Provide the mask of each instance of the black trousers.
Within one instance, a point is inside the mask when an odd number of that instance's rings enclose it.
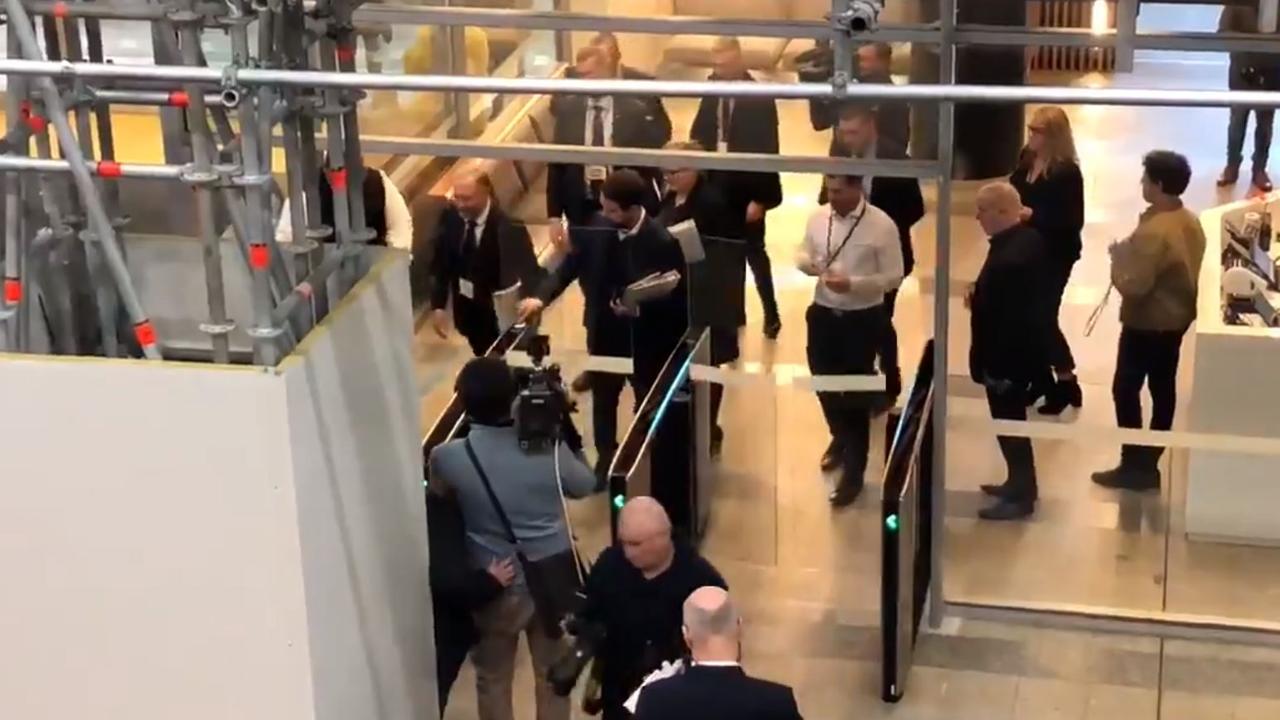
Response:
[[[886,326],[885,311],[883,305],[863,310],[841,311],[814,304],[806,311],[808,365],[813,376],[838,375],[874,375],[876,355],[882,346]],[[860,392],[818,392],[818,398],[831,435],[842,453],[844,473],[841,485],[861,485],[864,479],[870,440],[870,408],[874,393]]]
[[[745,224],[744,237],[746,249],[746,259],[752,273],[762,305],[766,322],[778,320],[779,314],[770,260],[765,243],[766,231],[765,221]]]
[[[1055,260],[1050,265],[1051,273],[1047,281],[1050,285],[1052,304],[1052,313],[1056,321],[1049,348],[1051,368],[1059,372],[1073,372],[1076,366],[1068,341],[1061,329],[1060,311],[1066,288],[1076,260]]]
[[[998,436],[997,440],[1007,466],[1007,477],[1005,485],[1008,491],[1007,498],[1012,501],[1033,502],[1038,499],[1038,490],[1032,443],[1031,439],[1024,437]],[[998,382],[992,381],[985,386],[988,405],[994,420],[1027,421],[1028,387],[1025,383]]]
[[[1254,149],[1252,157],[1253,168],[1265,169],[1268,163],[1274,123],[1274,109],[1239,107],[1231,107],[1230,113],[1227,156],[1229,165],[1238,166],[1242,163],[1243,149],[1250,113],[1255,114],[1256,124],[1254,135]]]
[[[885,321],[882,341],[878,352],[880,368],[886,379],[886,394],[891,398],[895,398],[902,393],[902,379],[899,358],[898,338],[893,320],[899,290],[896,289],[885,295]]]
[[[629,379],[628,375],[593,371],[588,373],[592,392],[592,418],[595,447],[602,456],[615,450],[617,446],[618,408],[622,392]],[[587,328],[587,347],[590,354],[595,356],[627,358],[631,356],[631,322],[612,316],[605,316],[597,319],[593,326]],[[637,400],[642,397],[637,390]]]
[[[1150,430],[1166,431],[1172,428],[1176,407],[1176,379],[1184,330],[1170,331],[1150,331],[1122,327],[1112,389],[1118,427],[1140,429],[1144,423],[1141,394],[1144,384],[1150,392],[1152,403]],[[1163,447],[1125,445],[1122,451],[1122,467],[1156,471]]]
[[[459,333],[466,338],[475,356],[479,357],[485,354],[499,336],[498,320],[492,304],[470,300],[460,295],[455,295],[453,299],[454,305],[454,321]]]

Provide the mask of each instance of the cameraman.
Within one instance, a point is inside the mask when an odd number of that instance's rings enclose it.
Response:
[[[471,425],[467,437],[438,446],[429,457],[430,492],[441,494],[454,493],[461,509],[469,559],[474,568],[484,568],[523,555],[522,561],[534,563],[571,552],[572,544],[559,488],[570,497],[585,497],[593,491],[597,481],[589,468],[562,443],[556,443],[554,452],[528,453],[522,451],[511,412],[518,393],[516,380],[506,362],[497,358],[477,358],[465,364],[455,386]],[[521,562],[515,562],[516,578],[496,599],[475,612],[479,638],[472,657],[476,671],[479,719],[484,720],[513,720],[512,683],[519,635],[526,634],[534,668],[538,720],[568,720],[568,699],[556,696],[544,678],[561,651],[557,628],[548,628],[540,618]],[[499,509],[508,521],[520,547],[514,547]]]
[[[1217,183],[1220,187],[1233,186],[1238,182],[1243,155],[1243,150],[1250,112],[1255,115],[1254,150],[1252,157],[1251,184],[1261,192],[1270,192],[1272,185],[1267,170],[1274,120],[1274,108],[1231,106],[1228,133],[1227,163]],[[1232,52],[1230,56],[1229,77],[1229,90],[1280,90],[1280,63],[1275,55],[1269,53]],[[1252,6],[1223,6],[1219,27],[1220,32],[1254,34],[1259,32],[1259,14],[1256,1]]]
[[[700,586],[728,587],[719,572],[690,545],[673,539],[671,522],[662,506],[651,497],[638,497],[629,501],[620,512],[616,544],[602,551],[585,583],[585,603],[578,616],[578,643],[594,644],[587,652],[595,655],[601,682],[602,720],[624,720],[630,716],[623,704],[653,669],[687,655],[682,628],[682,610],[685,599]]]

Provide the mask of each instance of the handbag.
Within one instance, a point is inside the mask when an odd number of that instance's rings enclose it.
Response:
[[[526,554],[510,520],[498,499],[473,447],[469,438],[464,441],[467,453],[505,530],[508,539],[516,549],[516,557],[522,569],[526,584],[535,606],[535,612],[550,639],[559,639],[563,634],[562,621],[577,610],[585,576],[571,539],[569,549],[543,559],[533,560]]]

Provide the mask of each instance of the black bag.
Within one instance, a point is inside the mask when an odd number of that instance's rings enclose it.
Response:
[[[528,558],[509,518],[502,507],[474,450],[471,440],[467,438],[465,445],[467,453],[480,478],[511,543],[515,546],[517,559],[522,569],[526,585],[534,602],[536,614],[549,638],[557,639],[563,635],[562,621],[577,610],[582,590],[582,579],[585,575],[577,554],[571,543],[569,550],[535,561]]]

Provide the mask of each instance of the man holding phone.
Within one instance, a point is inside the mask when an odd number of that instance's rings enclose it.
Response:
[[[887,214],[866,201],[861,176],[831,175],[824,180],[829,204],[812,213],[796,259],[799,270],[818,279],[813,302],[805,314],[808,332],[807,352],[809,367],[815,378],[825,375],[874,375],[876,355],[888,324],[884,296],[899,287],[904,275],[903,255],[896,224]],[[820,391],[818,396],[832,439],[822,460],[823,472],[841,468],[841,477],[828,498],[835,508],[851,504],[862,490],[870,441],[871,406],[874,392]]]

